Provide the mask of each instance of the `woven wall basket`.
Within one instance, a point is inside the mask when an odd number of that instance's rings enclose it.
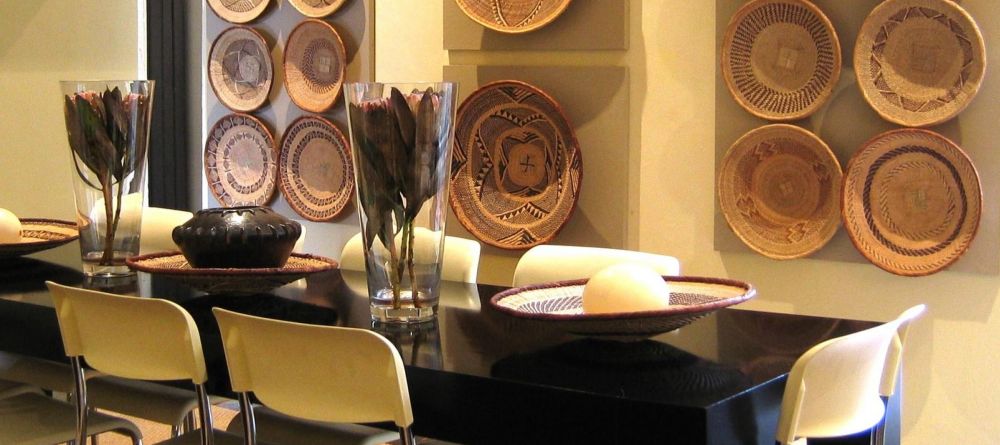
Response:
[[[339,35],[331,25],[319,19],[307,19],[297,25],[290,33],[286,43],[283,64],[285,74],[284,83],[289,96],[295,104],[304,110],[316,113],[321,113],[329,109],[338,99],[346,74],[347,59],[345,47]]]
[[[840,223],[839,193],[842,177],[841,165],[826,144],[812,133],[799,127],[786,124],[772,124],[752,130],[735,142],[725,154],[720,168],[717,191],[721,209],[731,229],[747,246],[761,254],[776,259],[789,259],[807,256],[823,247],[834,235]]]
[[[209,55],[208,68],[208,76],[211,87],[221,103],[234,111],[247,112],[257,109],[266,102],[273,82],[274,71],[268,47],[263,37],[249,26],[235,26],[224,31],[214,41]]]
[[[269,4],[269,0],[208,0],[209,6],[217,16],[232,23],[245,23],[253,20],[262,14]]]
[[[289,3],[305,16],[315,18],[322,18],[336,11],[344,4],[346,0],[288,0]]]
[[[886,120],[905,126],[919,127],[939,124],[956,116],[971,102],[978,92],[985,73],[986,57],[983,38],[975,22],[967,12],[954,2],[945,0],[887,0],[874,8],[863,24],[855,47],[854,64],[859,86],[865,98],[875,111]]]
[[[204,154],[204,165],[206,178],[210,191],[223,207],[250,206],[264,205],[271,200],[276,189],[277,167],[278,155],[272,135],[262,122],[250,115],[237,113],[224,116],[211,128],[206,142]]]
[[[532,31],[545,26],[557,18],[569,5],[571,0],[456,0],[459,7],[468,17],[487,28],[504,33],[520,33]]]
[[[844,225],[855,247],[874,264],[891,273],[909,276],[927,275],[940,271],[958,259],[968,248],[977,232],[982,210],[982,193],[978,174],[968,156],[955,144],[940,134],[921,129],[900,129],[884,133],[867,142],[852,158],[846,172],[842,200]]]
[[[480,88],[467,98],[458,109],[449,201],[458,219],[466,229],[485,243],[504,249],[525,249],[550,241],[567,222],[576,205],[582,182],[582,162],[577,140],[572,127],[553,98],[534,86],[522,82],[509,80],[491,83]]]
[[[329,121],[318,116],[302,116],[291,123],[284,134],[278,166],[280,187],[291,208],[310,221],[326,221],[338,216],[354,196],[354,174],[347,141],[341,131]]]
[[[818,7],[805,0],[754,0],[741,7],[731,19],[723,38],[721,62],[723,77],[727,86],[737,103],[754,115],[768,120],[787,121],[804,118],[815,112],[830,96],[839,78],[841,69],[841,53],[839,41],[831,23]]]

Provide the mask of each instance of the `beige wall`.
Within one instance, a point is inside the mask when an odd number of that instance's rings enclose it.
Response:
[[[8,208],[20,216],[74,219],[74,207],[71,185],[70,154],[66,140],[58,80],[93,79],[132,79],[138,76],[137,4],[136,0],[9,0],[0,2],[0,136],[0,207]]]
[[[759,298],[746,306],[796,313],[887,320],[914,303],[928,303],[930,313],[912,329],[905,367],[904,443],[910,445],[950,443],[990,444],[1000,437],[1000,423],[994,416],[1000,409],[1000,401],[993,387],[999,383],[1000,353],[995,352],[1000,334],[1000,277],[945,272],[919,279],[893,276],[871,265],[811,260],[780,262],[749,254],[720,253],[713,249],[714,182],[715,1],[631,0],[630,45],[629,51],[543,53],[492,53],[446,52],[441,49],[442,10],[439,2],[420,2],[419,8],[397,0],[378,2],[376,77],[381,80],[440,79],[443,64],[592,64],[629,66],[631,83],[631,114],[642,118],[633,119],[631,154],[638,174],[629,190],[639,198],[630,204],[630,244],[645,251],[675,255],[681,259],[686,274],[742,278],[758,286]],[[480,276],[500,283],[512,274],[510,261],[486,257]],[[970,7],[989,0],[966,0]]]

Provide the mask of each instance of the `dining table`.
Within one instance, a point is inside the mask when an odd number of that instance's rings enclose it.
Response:
[[[221,396],[232,396],[219,331],[211,311],[214,306],[270,318],[306,323],[372,329],[388,338],[398,349],[404,362],[417,435],[466,444],[552,444],[573,443],[616,444],[773,444],[786,377],[796,359],[809,348],[825,340],[875,326],[879,322],[745,310],[737,306],[717,310],[677,330],[646,338],[624,341],[574,336],[541,322],[516,318],[493,309],[488,300],[508,287],[485,284],[443,282],[438,314],[433,321],[408,325],[380,325],[371,321],[364,272],[335,269],[317,273],[272,290],[252,293],[204,293],[170,277],[141,272],[131,278],[97,279],[83,277],[78,244],[74,242],[23,257],[0,259],[0,351],[66,362],[59,329],[46,281],[132,295],[168,299],[187,309],[198,325],[209,372],[208,392]],[[899,444],[899,391],[888,401],[885,444]],[[849,437],[809,443],[868,443],[868,432]]]

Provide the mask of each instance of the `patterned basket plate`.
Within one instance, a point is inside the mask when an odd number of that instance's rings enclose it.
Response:
[[[465,228],[485,243],[504,249],[525,249],[550,241],[567,222],[576,205],[582,181],[582,160],[573,127],[567,120],[555,100],[534,86],[521,82],[508,80],[491,83],[482,87],[466,99],[458,110],[449,200],[456,215]]]
[[[224,20],[234,23],[245,23],[253,20],[259,16],[268,6],[269,0],[208,0],[209,5],[215,14]]]
[[[212,89],[223,104],[233,110],[244,112],[255,110],[266,101],[273,81],[273,66],[266,42],[261,35],[248,26],[236,26],[228,29],[217,37],[211,48],[208,65],[208,76]]]
[[[777,259],[788,259],[806,256],[823,247],[834,235],[840,223],[839,192],[842,179],[842,170],[838,161],[826,144],[812,133],[799,127],[786,124],[772,124],[752,130],[735,142],[723,158],[719,173],[717,189],[721,210],[734,233],[752,249],[766,256]]]
[[[285,265],[280,268],[192,268],[180,252],[160,252],[130,258],[125,261],[130,268],[156,275],[161,275],[184,283],[194,288],[210,293],[255,293],[264,292],[297,280],[310,274],[330,270],[337,267],[338,263],[332,259],[308,254],[292,253]]]
[[[298,214],[312,221],[327,221],[337,216],[354,197],[354,183],[353,168],[346,139],[340,130],[330,122],[318,116],[304,116],[293,121],[284,134],[278,168],[281,190],[291,206]]]
[[[284,83],[289,96],[295,104],[304,110],[317,113],[322,113],[331,107],[339,96],[346,73],[347,58],[345,48],[339,35],[331,25],[321,20],[307,19],[297,25],[289,35],[285,48],[284,59]]]
[[[756,292],[750,284],[734,280],[683,276],[685,277],[664,277],[670,290],[670,306],[662,310],[612,314],[584,314],[582,308],[582,295],[586,280],[576,280],[513,288],[491,297],[490,306],[501,312],[517,318],[541,322],[566,332],[579,335],[599,337],[621,337],[636,338],[652,336],[679,328],[718,309],[737,304],[752,298]]]
[[[228,115],[219,120],[212,128],[207,139],[204,156],[206,178],[211,192],[223,207],[257,206],[266,204],[272,197],[276,188],[277,168],[277,152],[273,138],[265,126],[253,116],[237,113]]]
[[[337,10],[344,4],[346,0],[289,0],[289,3],[305,16],[315,18],[321,18],[333,13]]]
[[[901,125],[917,127],[934,125],[949,120],[961,112],[976,96],[984,77],[986,62],[986,54],[982,35],[972,17],[958,5],[949,0],[887,0],[875,7],[862,26],[854,53],[854,64],[859,85],[866,100],[884,119]]]
[[[841,53],[839,41],[831,23],[821,10],[807,0],[754,0],[743,6],[732,18],[723,37],[721,68],[727,86],[736,101],[749,112],[764,119],[783,121],[801,119],[815,112],[829,97],[840,76],[841,66]]]
[[[968,248],[977,232],[982,210],[982,193],[978,174],[970,159],[959,147],[945,137],[931,131],[915,129],[900,129],[884,133],[867,142],[852,158],[846,172],[842,200],[844,225],[856,248],[874,264],[892,273],[909,276],[927,275],[940,271],[958,259]]]
[[[545,26],[555,20],[569,5],[571,0],[457,0],[458,6],[468,17],[487,28],[504,33],[522,33],[532,31]]]
[[[49,219],[29,218],[21,218],[22,230],[22,238],[20,242],[14,243],[0,243],[0,259],[17,257],[53,248],[75,240],[79,237],[77,226],[74,222]]]

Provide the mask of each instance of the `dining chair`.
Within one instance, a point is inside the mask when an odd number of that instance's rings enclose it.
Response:
[[[776,443],[783,445],[805,445],[808,438],[840,437],[868,430],[880,422],[885,413],[885,406],[879,394],[889,347],[902,321],[897,319],[859,332],[825,341],[809,349],[793,365],[786,382],[776,436]]]
[[[156,207],[147,207],[143,209],[140,232],[140,254],[145,254],[163,251],[180,251],[179,247],[173,242],[172,233],[174,228],[186,222],[193,217],[192,212]]]
[[[475,283],[477,279],[481,249],[480,243],[474,240],[451,236],[445,236],[442,271],[442,280],[469,283]],[[358,233],[349,240],[342,250],[340,265],[342,269],[361,271],[365,271],[365,261],[363,247],[362,234]],[[433,231],[423,228],[417,228],[415,232],[417,237],[429,238],[435,236]]]
[[[661,275],[680,275],[680,264],[678,259],[670,256],[618,249],[557,245],[540,245],[531,248],[522,255],[515,268],[512,286],[517,287],[538,283],[589,278],[599,271],[610,266],[620,264],[636,264],[648,266]]]
[[[250,445],[259,440],[278,443],[297,443],[372,444],[400,440],[403,445],[414,444],[414,437],[410,429],[413,420],[404,368],[399,353],[387,339],[373,332],[361,329],[301,324],[241,314],[216,307],[213,311],[219,325],[232,388],[239,396],[243,433]],[[397,433],[351,423],[392,421],[398,428]],[[251,393],[265,406],[285,417],[277,417],[273,414],[257,416],[267,412],[249,402]]]
[[[64,364],[7,353],[0,353],[0,421],[0,444],[44,445],[78,440],[77,409],[73,404],[44,394],[42,389],[58,393],[71,394],[74,390],[74,380],[69,368]],[[114,432],[125,435],[135,444],[141,445],[142,433],[135,424],[123,418],[98,412],[91,412],[85,435],[91,437],[109,432]]]
[[[889,345],[879,392],[884,404],[888,404],[889,398],[893,396],[901,376],[902,370],[902,360],[908,332],[912,322],[921,316],[927,310],[925,305],[921,304],[912,307],[903,312],[896,320],[899,324],[897,331]],[[885,430],[885,419],[883,418],[877,425],[872,433],[872,443],[879,445],[884,444]]]
[[[81,444],[83,432],[89,427],[92,415],[88,398],[88,383],[84,375],[83,361],[100,373],[121,378],[154,381],[177,380],[190,380],[195,386],[200,417],[200,428],[161,442],[165,444],[199,443],[203,445],[243,443],[240,437],[212,429],[211,407],[204,385],[208,377],[199,332],[192,318],[183,308],[168,300],[126,296],[72,287],[46,282],[52,295],[65,351],[71,362],[75,379],[74,394],[78,427],[77,436]]]

